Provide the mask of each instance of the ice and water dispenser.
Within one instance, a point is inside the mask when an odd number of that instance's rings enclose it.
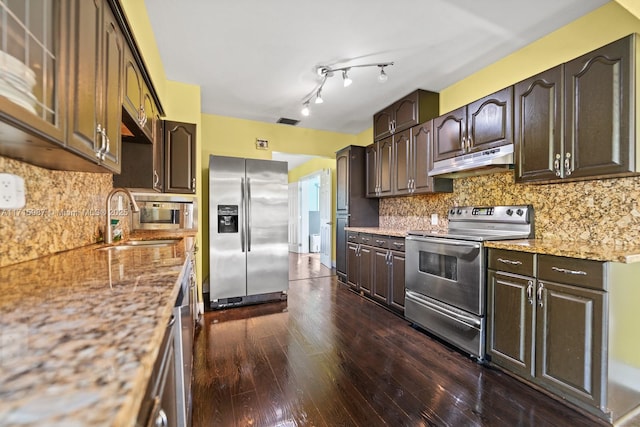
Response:
[[[238,205],[218,205],[218,233],[238,233]]]

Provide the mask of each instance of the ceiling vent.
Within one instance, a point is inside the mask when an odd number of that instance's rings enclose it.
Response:
[[[299,123],[299,120],[292,119],[288,118],[279,118],[277,122],[277,123],[295,126],[296,125]]]

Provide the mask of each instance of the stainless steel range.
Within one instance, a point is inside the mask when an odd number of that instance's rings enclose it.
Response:
[[[449,228],[445,231],[409,231],[406,240],[406,284],[405,317],[420,327],[481,360],[485,357],[486,251],[483,242],[491,240],[504,240],[534,238],[534,211],[531,205],[518,206],[454,207],[448,212]]]

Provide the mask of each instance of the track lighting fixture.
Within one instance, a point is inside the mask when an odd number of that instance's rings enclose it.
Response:
[[[315,103],[320,104],[324,102],[321,93],[326,82],[329,77],[333,77],[335,73],[341,71],[343,80],[343,86],[348,87],[353,83],[352,79],[348,76],[348,72],[353,68],[362,67],[380,67],[380,73],[378,76],[378,80],[382,83],[387,81],[388,76],[385,72],[385,67],[394,65],[393,61],[392,62],[377,63],[354,65],[333,68],[329,66],[320,66],[316,68],[316,71],[321,80],[312,91],[303,98],[303,107],[301,110],[301,114],[306,117],[310,115],[310,110],[309,105],[311,100],[315,97]]]

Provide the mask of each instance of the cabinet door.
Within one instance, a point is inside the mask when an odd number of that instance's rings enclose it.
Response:
[[[433,189],[433,178],[429,177],[428,173],[433,164],[432,156],[433,138],[433,130],[432,126],[433,122],[430,121],[412,128],[411,132],[412,146],[412,165],[413,193],[418,194],[431,192]]]
[[[635,125],[632,104],[635,98],[633,88],[634,81],[633,38],[629,36],[568,62],[565,66],[565,151],[562,155],[565,177],[580,177],[629,173],[633,168],[634,161],[630,158],[634,151],[635,137]]]
[[[466,140],[466,106],[434,119],[433,132],[434,130],[433,161],[437,161],[457,156],[463,153],[463,140]]]
[[[411,193],[414,167],[414,162],[413,157],[411,129],[400,132],[392,137],[392,142],[393,146],[392,151],[392,156],[394,163],[391,169],[395,171],[393,179],[394,184],[393,195],[403,195]]]
[[[165,186],[165,192],[174,193],[195,193],[196,190],[195,185],[196,180],[195,173],[196,129],[195,124],[177,122],[165,121],[164,126]]]
[[[349,208],[348,203],[349,197],[349,149],[340,151],[336,155],[336,178],[337,182],[336,197],[336,211],[346,213]]]
[[[604,292],[539,280],[537,285],[538,305],[536,312],[536,382],[564,397],[569,397],[606,411],[602,387],[606,385],[603,376],[606,372],[606,331],[603,324],[606,296]]]
[[[347,243],[346,266],[346,270],[347,282],[352,288],[357,289],[359,285],[360,279],[360,269],[359,244]]]
[[[487,352],[492,362],[515,373],[524,378],[531,379],[533,375],[532,343],[534,291],[534,279],[505,273],[488,270],[487,342]]]
[[[419,92],[417,91],[399,100],[392,105],[393,113],[393,131],[396,132],[407,129],[418,124],[419,122],[418,114],[419,104]]]
[[[378,143],[374,143],[366,147],[365,151],[366,187],[366,197],[377,197],[377,194],[379,182],[379,173],[378,148]]]
[[[153,149],[153,157],[152,186],[154,190],[161,192],[164,190],[164,167],[163,163],[164,155],[164,145],[162,140],[163,130],[163,121],[156,114],[154,125],[155,125],[154,138],[152,139]]]
[[[336,269],[339,279],[346,281],[347,269],[347,233],[344,227],[348,226],[348,218],[338,216],[336,219]]]
[[[65,62],[66,44],[62,42],[64,32],[68,26],[69,15],[66,2],[59,0],[46,1],[4,1],[0,3],[0,15],[2,19],[0,30],[3,34],[0,51],[6,55],[3,59],[3,70],[10,70],[2,75],[5,83],[19,83],[3,91],[0,101],[1,120],[26,130],[28,134],[23,134],[17,131],[3,132],[0,141],[0,155],[9,154],[31,162],[30,156],[36,159],[33,163],[39,163],[37,158],[47,153],[42,149],[30,151],[24,146],[34,139],[29,134],[36,134],[39,138],[53,142],[58,145],[63,145],[65,138],[65,104],[63,96],[66,92],[65,86],[67,67]],[[12,77],[11,70],[15,72],[14,79],[5,80],[5,76]],[[4,147],[4,142],[15,146]]]
[[[156,114],[155,103],[146,85],[143,85],[142,110],[142,115],[144,119],[142,129],[149,139],[153,140],[154,136],[155,122]]]
[[[391,277],[390,281],[391,283],[390,306],[395,309],[401,312],[404,312],[405,289],[405,255],[403,252],[391,251],[390,253],[391,269],[390,267]]]
[[[124,77],[123,107],[136,122],[138,124],[140,124],[140,115],[142,104],[142,79],[136,63],[129,49],[126,49],[123,75]]]
[[[380,248],[373,249],[372,261],[373,265],[372,267],[373,271],[372,282],[372,297],[384,304],[388,304],[389,288],[390,283],[389,281],[390,275],[388,259],[388,250]]]
[[[392,124],[393,118],[392,108],[389,107],[377,113],[373,117],[374,142],[375,141],[388,136],[391,135]]]
[[[97,152],[101,145],[102,138],[100,133],[101,129],[99,104],[101,65],[102,61],[101,55],[102,15],[105,5],[102,0],[73,0],[70,15],[72,24],[70,40],[70,68],[69,89],[70,105],[68,146],[86,157],[98,162]],[[96,127],[100,123],[100,132]]]
[[[370,295],[371,293],[373,277],[373,248],[365,245],[360,245],[359,258],[360,262],[360,266],[359,289],[366,294]]]
[[[556,155],[560,156],[562,149],[562,110],[563,88],[562,84],[563,66],[558,66],[516,84],[514,88],[515,103],[514,107],[515,121],[514,128],[515,142],[515,182],[530,182],[544,180],[559,179],[561,172],[562,162],[555,159]]]
[[[104,6],[103,48],[102,79],[101,83],[102,93],[102,99],[100,104],[102,111],[101,120],[105,135],[106,141],[101,160],[103,165],[113,172],[119,174],[121,170],[120,158],[121,152],[122,93],[123,84],[122,79],[122,69],[124,58],[124,38],[109,6]]]
[[[468,105],[467,112],[467,135],[469,148],[467,152],[479,151],[513,143],[513,87],[511,86],[472,103]]]
[[[393,174],[393,137],[389,137],[378,142],[379,170],[379,187],[378,196],[387,196],[392,194],[393,186],[392,180]]]

